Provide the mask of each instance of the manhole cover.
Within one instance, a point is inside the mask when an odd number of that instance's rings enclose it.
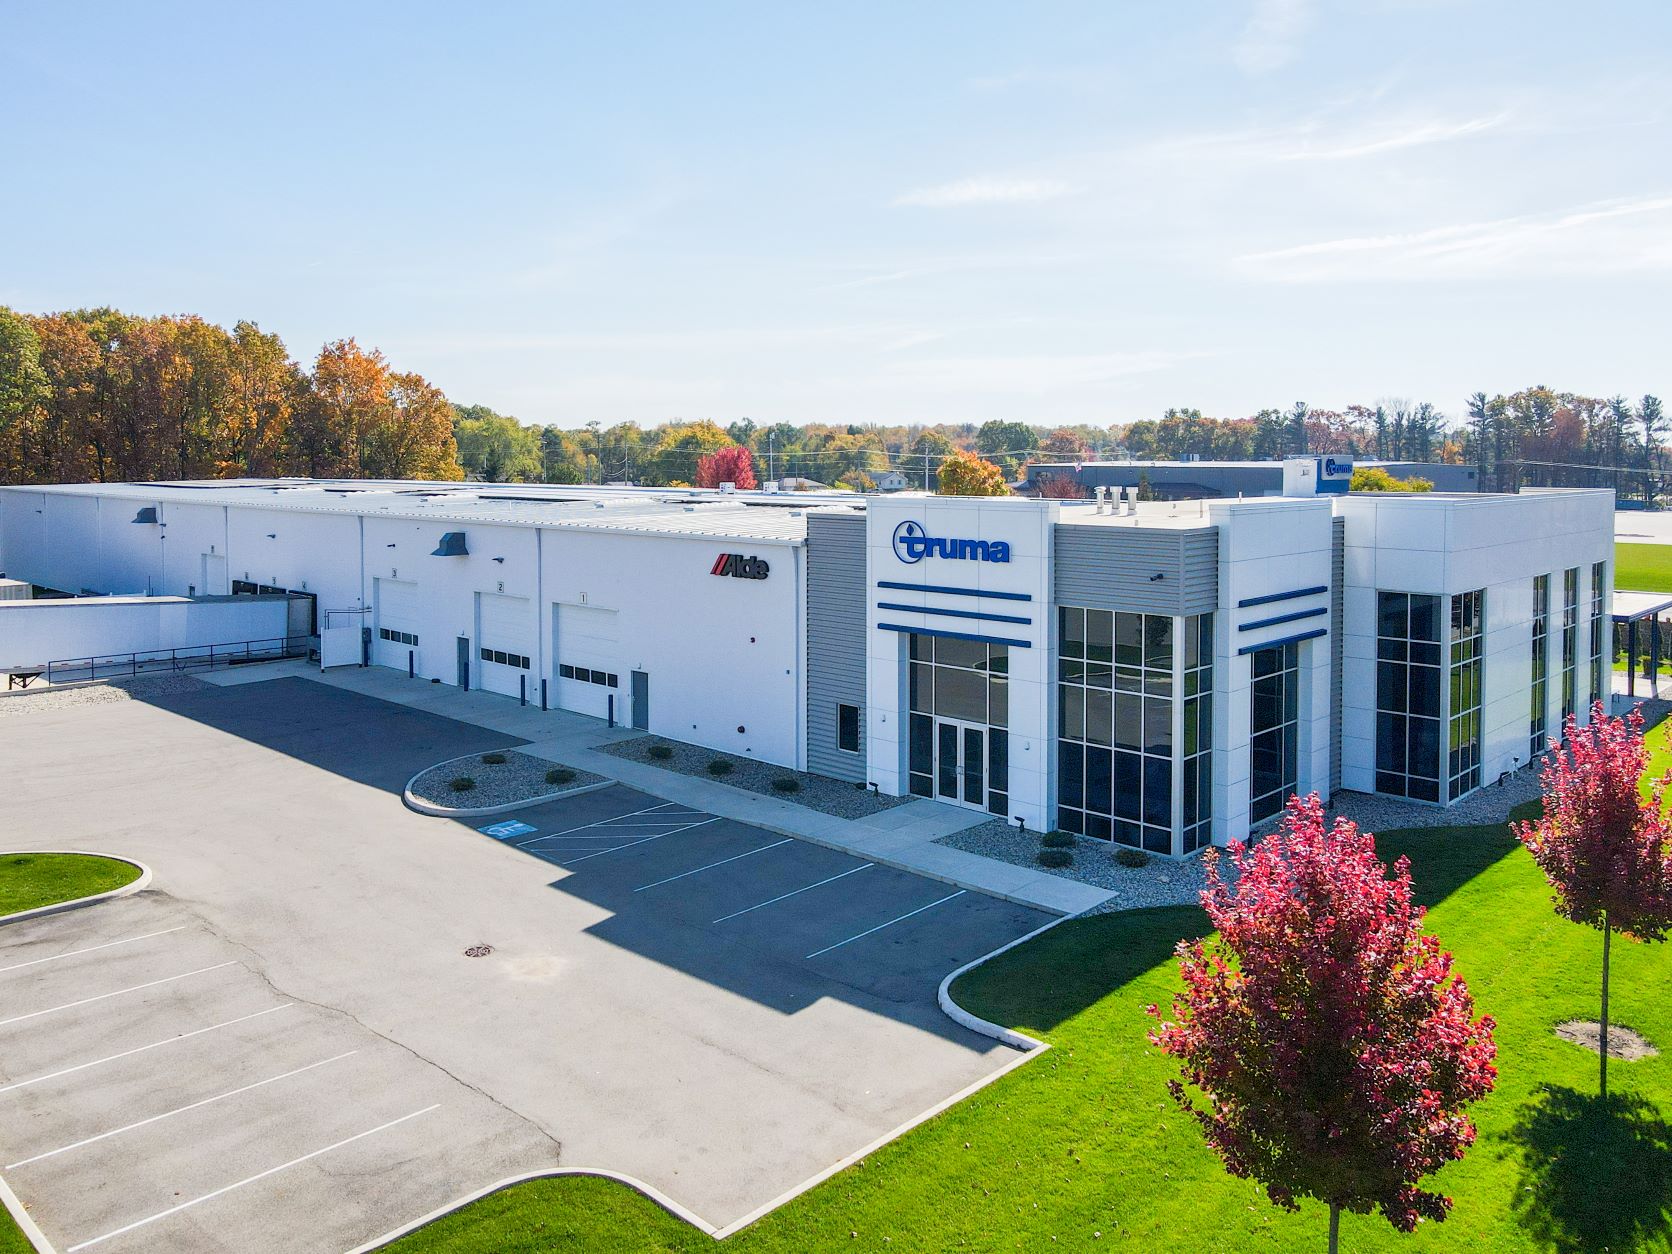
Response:
[[[493,946],[486,944],[480,944],[467,948],[464,952],[464,956],[471,958],[478,958],[490,955],[493,951]]]

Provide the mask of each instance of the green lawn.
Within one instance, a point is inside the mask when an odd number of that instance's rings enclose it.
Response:
[[[1229,1178],[1163,1090],[1174,1069],[1146,1043],[1146,1003],[1165,1002],[1176,986],[1171,947],[1202,929],[1206,917],[1192,907],[1109,915],[1066,924],[961,979],[955,996],[975,1012],[1052,1041],[1053,1050],[726,1242],[741,1251],[1100,1248],[1102,1241],[1148,1251],[1284,1251],[1322,1248],[1324,1213],[1314,1205],[1292,1216],[1270,1206],[1256,1186]],[[1623,1251],[1672,1249],[1672,1054],[1613,1067],[1621,1107],[1605,1119],[1595,1105],[1596,1057],[1554,1037],[1550,1027],[1563,1019],[1596,1017],[1599,935],[1556,918],[1541,874],[1503,827],[1389,833],[1379,842],[1385,858],[1408,853],[1432,929],[1452,948],[1481,1008],[1498,1018],[1498,1090],[1475,1110],[1481,1137],[1468,1157],[1437,1177],[1456,1202],[1452,1218],[1404,1237],[1378,1218],[1347,1216],[1342,1229],[1345,1251]],[[572,1178],[521,1185],[433,1224],[392,1247],[404,1254],[553,1250],[701,1251],[713,1243],[618,1185]],[[1672,1048],[1671,950],[1629,943],[1615,948],[1614,1017]],[[1665,755],[1665,727],[1652,734]]]
[[[115,859],[83,854],[13,854],[0,855],[0,916],[110,891],[133,881],[141,872],[131,864]]]
[[[1645,543],[1616,543],[1616,566],[1614,582],[1616,588],[1621,589],[1667,593],[1672,592],[1672,545]]]

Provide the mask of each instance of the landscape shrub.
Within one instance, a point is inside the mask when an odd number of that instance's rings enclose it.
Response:
[[[460,776],[449,780],[449,786],[453,792],[466,792],[472,790],[476,787],[476,782],[472,777]]]
[[[576,774],[574,770],[564,767],[558,767],[546,771],[545,780],[548,784],[559,785],[566,784],[574,780]]]
[[[717,758],[708,762],[706,770],[713,776],[723,776],[731,773],[734,768],[731,761],[721,758]]]
[[[1072,848],[1075,843],[1073,833],[1057,830],[1044,833],[1041,838],[1041,845],[1047,848]]]
[[[1151,860],[1149,854],[1142,850],[1129,847],[1119,847],[1114,856],[1115,860],[1120,866],[1135,869],[1147,866]]]
[[[1047,867],[1058,868],[1066,867],[1072,864],[1073,856],[1070,850],[1064,848],[1048,847],[1040,850],[1036,858],[1040,864]]]
[[[771,787],[776,791],[782,793],[795,793],[800,791],[801,785],[799,781],[792,777],[779,777],[772,780]]]
[[[673,755],[673,751],[670,746],[659,744],[650,746],[648,750],[648,755],[652,758],[658,760],[665,760],[670,759]]]
[[[493,765],[503,764],[508,760],[504,753],[495,751],[481,755],[481,760],[484,764]]]

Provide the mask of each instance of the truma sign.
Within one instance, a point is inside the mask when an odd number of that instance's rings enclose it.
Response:
[[[914,564],[929,556],[947,559],[1007,563],[1011,560],[1009,542],[935,537],[928,535],[923,525],[914,520],[906,520],[895,526],[892,543],[895,554],[902,563]]]

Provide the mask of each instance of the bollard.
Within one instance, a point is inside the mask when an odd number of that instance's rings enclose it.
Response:
[[[519,700],[521,706],[526,707],[527,703],[527,686],[526,682],[527,678],[526,674],[519,676]]]
[[[415,677],[415,655],[413,650],[409,650],[409,679]]]
[[[540,683],[540,699],[542,712],[546,712],[548,708],[547,699],[547,680],[543,677]]]
[[[608,720],[608,725],[612,730],[615,726],[615,696],[612,692],[607,698]]]

